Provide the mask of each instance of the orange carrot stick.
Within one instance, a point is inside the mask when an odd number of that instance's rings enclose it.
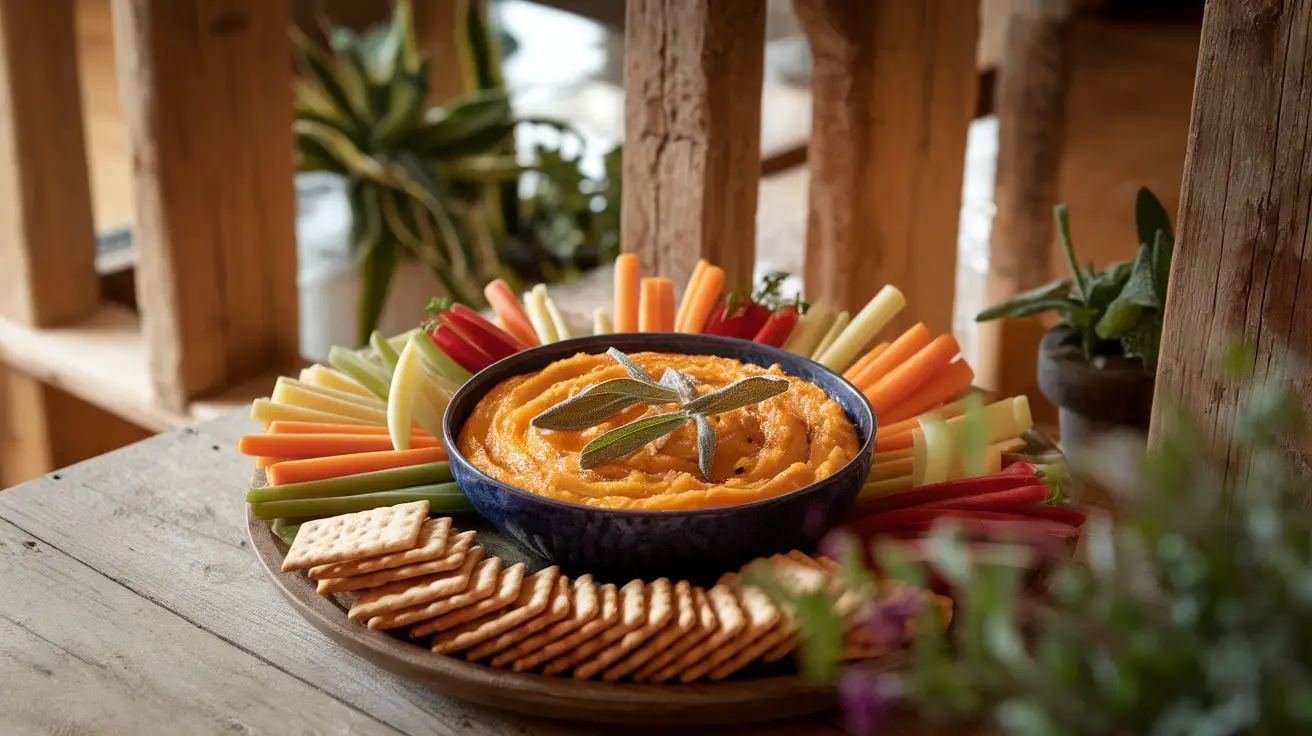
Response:
[[[933,376],[910,395],[880,416],[880,421],[891,423],[903,421],[920,415],[966,392],[973,382],[974,372],[964,359],[953,362]]]
[[[280,458],[264,456],[261,456],[256,458],[256,468],[268,468],[278,463],[286,461],[286,458]]]
[[[654,277],[640,279],[640,299],[638,313],[638,330],[642,332],[656,332],[660,330],[660,310],[661,302],[659,290],[658,279]]]
[[[878,344],[872,348],[854,364],[842,375],[849,381],[853,381],[860,373],[863,370],[886,351],[890,348],[891,344],[886,341]]]
[[[539,345],[540,341],[523,307],[507,283],[502,279],[495,279],[485,287],[484,293],[490,305],[496,313],[500,326],[519,341],[530,347]]]
[[[689,309],[701,278],[710,264],[704,259],[699,259],[689,279],[682,296],[675,318],[674,331],[687,332],[686,327]]]
[[[312,481],[447,460],[447,454],[442,446],[398,451],[379,451],[284,461],[270,467],[267,472],[267,478],[270,485],[283,485],[289,483]]]
[[[627,253],[617,256],[614,267],[614,328],[616,333],[636,332],[639,328],[639,264],[636,254]]]
[[[893,450],[898,450],[910,448],[914,446],[913,431],[905,431],[895,434],[885,436],[881,433],[877,435],[876,442],[876,452],[885,452]]]
[[[934,375],[946,368],[960,352],[960,347],[952,335],[946,334],[939,337],[863,391],[878,416],[905,400]]]
[[[864,390],[872,386],[878,381],[930,344],[931,335],[923,323],[917,323],[896,339],[884,353],[876,358],[851,380],[853,384]]]
[[[674,332],[675,313],[673,282],[668,278],[656,278],[656,286],[658,301],[658,332]]]
[[[724,286],[725,276],[723,269],[716,266],[708,266],[698,283],[697,292],[690,303],[687,319],[681,331],[695,334],[701,332],[720,298]]]
[[[390,436],[373,434],[254,434],[240,437],[238,448],[240,453],[249,455],[296,459],[390,450],[394,449]],[[411,444],[416,447],[433,447],[439,444],[435,438],[423,436],[412,437]]]

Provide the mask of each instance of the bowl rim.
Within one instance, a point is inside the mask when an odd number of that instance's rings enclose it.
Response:
[[[675,333],[632,332],[583,336],[532,347],[504,358],[477,372],[456,391],[443,414],[442,430],[449,461],[474,474],[481,480],[528,501],[568,510],[589,511],[606,516],[630,518],[660,518],[691,517],[761,509],[810,492],[861,462],[865,455],[873,455],[878,427],[876,415],[869,401],[859,389],[839,373],[810,358],[775,347],[740,338],[714,335]],[[858,407],[869,417],[871,429],[858,451],[849,461],[825,478],[775,496],[742,504],[695,509],[669,510],[627,509],[612,509],[568,502],[535,494],[492,477],[473,465],[458,448],[450,409],[465,394],[473,391],[476,378],[546,348],[558,348],[573,344],[588,345],[620,337],[628,339],[686,339],[711,345],[742,346],[773,355],[782,367],[785,360],[809,363],[837,379],[860,400]],[[816,383],[831,400],[836,400],[828,390]],[[503,381],[523,373],[513,373],[498,381]],[[854,428],[860,431],[859,423],[853,422]],[[710,354],[692,352],[688,354]]]

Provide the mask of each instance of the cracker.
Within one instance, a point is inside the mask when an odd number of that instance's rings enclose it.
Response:
[[[719,628],[719,622],[706,591],[698,586],[692,589],[692,598],[695,615],[694,624],[690,631],[666,645],[664,649],[659,650],[633,673],[633,681],[643,682],[714,633]]]
[[[826,572],[831,572],[824,567],[817,559],[798,550],[794,550],[787,553],[786,557],[802,565],[810,567],[814,569]]]
[[[576,679],[590,679],[628,655],[648,640],[665,630],[674,619],[676,608],[674,586],[668,578],[661,578],[645,586],[647,617],[638,628],[625,634],[616,641],[600,650],[591,658],[575,667],[573,675]],[[684,594],[690,598],[690,585],[682,582]]]
[[[514,661],[512,667],[515,672],[521,672],[533,669],[539,665],[569,650],[576,645],[602,633],[616,624],[619,619],[619,597],[617,588],[613,584],[600,585],[600,607],[598,613],[590,620],[569,634],[549,642],[537,650]]]
[[[317,592],[323,595],[378,587],[390,583],[458,569],[462,567],[475,538],[475,532],[470,531],[456,535],[449,546],[449,554],[442,558],[384,569],[369,573],[345,577],[320,579],[317,584]]]
[[[410,629],[410,638],[419,638],[469,622],[496,611],[500,611],[516,601],[524,581],[526,570],[524,563],[519,563],[503,570],[499,570],[501,559],[497,558],[499,576],[495,576],[490,593],[470,591],[430,605],[427,609],[440,609],[441,613]]]
[[[611,682],[621,679],[649,661],[658,654],[669,649],[671,645],[689,633],[697,623],[698,611],[692,586],[687,581],[680,581],[674,586],[673,593],[676,611],[668,626],[647,640],[638,648],[625,656],[604,672],[602,679]]]
[[[571,587],[570,613],[563,619],[550,625],[545,629],[526,638],[496,656],[490,664],[495,667],[506,667],[549,644],[562,638],[576,631],[595,618],[601,610],[601,591],[590,575],[584,575],[574,581]]]
[[[325,564],[372,557],[413,548],[429,510],[428,500],[389,506],[322,519],[311,520],[302,524],[282,564],[282,572],[290,572]]]
[[[600,632],[592,639],[580,642],[547,664],[543,674],[552,675],[561,673],[574,667],[642,625],[647,620],[646,586],[643,581],[635,579],[626,584],[619,592],[619,618],[612,626]]]
[[[430,647],[436,654],[447,654],[468,649],[504,633],[542,614],[552,599],[560,575],[558,567],[552,566],[532,575],[520,585],[517,598],[502,610],[491,612],[481,617],[440,632],[433,640]],[[503,580],[509,575],[508,571],[502,576]]]
[[[647,675],[645,679],[659,683],[668,681],[684,670],[700,661],[713,651],[738,637],[747,626],[747,619],[736,595],[727,585],[718,584],[707,591],[706,595],[718,624],[712,634],[667,661],[660,659],[652,663],[660,668]]]
[[[404,622],[392,623],[396,613],[410,609],[428,602],[442,599],[463,592],[470,586],[473,573],[486,555],[482,547],[474,546],[466,555],[465,561],[459,569],[422,577],[402,580],[360,592],[348,612],[348,618],[359,621],[369,620],[371,628],[378,630],[403,626]]]
[[[452,520],[449,516],[437,519],[429,519],[422,524],[420,533],[415,547],[404,551],[357,560],[316,566],[309,569],[307,575],[312,580],[354,576],[441,558],[447,555],[451,534]],[[462,559],[446,569],[454,569],[460,567]]]
[[[570,615],[572,606],[573,593],[568,579],[563,575],[559,575],[549,605],[542,613],[480,644],[466,652],[466,658],[475,661],[490,657],[536,634],[546,628]]]
[[[720,648],[709,651],[705,657],[679,674],[679,680],[685,683],[692,682],[706,675],[712,670],[727,662],[776,627],[783,618],[781,611],[762,590],[754,587],[745,587],[737,590],[740,603],[747,619],[746,625],[738,636],[725,642]],[[735,588],[740,584],[740,578],[736,573],[721,577],[723,582]]]
[[[721,680],[736,672],[773,651],[787,646],[787,652],[791,652],[796,640],[796,626],[790,622],[783,622],[774,630],[766,634],[719,666],[709,671],[709,678],[714,681]]]

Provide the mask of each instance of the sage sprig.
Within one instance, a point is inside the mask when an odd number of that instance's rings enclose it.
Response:
[[[698,466],[704,478],[710,480],[717,442],[717,434],[707,417],[758,403],[781,393],[789,387],[787,379],[769,376],[754,376],[742,379],[704,395],[699,395],[696,381],[685,373],[669,367],[665,370],[659,382],[622,352],[612,347],[606,353],[625,368],[630,378],[612,379],[596,384],[540,413],[530,421],[533,427],[546,430],[578,431],[596,426],[629,407],[642,403],[655,406],[678,404],[680,409],[644,417],[607,432],[589,442],[580,452],[579,466],[586,469],[628,456],[649,443],[667,436],[692,420],[697,426]]]

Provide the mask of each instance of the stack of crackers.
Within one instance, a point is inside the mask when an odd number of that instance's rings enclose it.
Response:
[[[284,561],[283,572],[305,570],[321,594],[350,596],[349,617],[376,630],[406,630],[412,639],[426,640],[433,651],[512,670],[608,681],[685,682],[723,679],[756,662],[774,662],[790,655],[797,645],[797,625],[791,614],[757,588],[742,585],[740,573],[727,574],[707,589],[663,578],[648,583],[637,579],[620,586],[596,583],[588,574],[570,580],[555,566],[530,574],[522,563],[507,565],[477,544],[475,531],[457,531],[450,518],[428,519],[428,502],[420,501],[303,523]],[[849,618],[845,655],[855,660],[888,654],[888,645],[871,641],[858,621],[860,598],[843,588],[834,560],[794,552],[767,560],[781,581],[799,591],[824,590],[832,595],[836,611]]]

